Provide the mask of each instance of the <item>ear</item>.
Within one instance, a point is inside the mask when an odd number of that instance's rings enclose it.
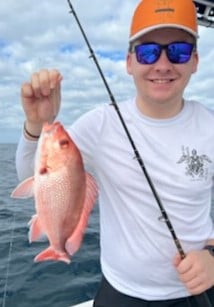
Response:
[[[132,75],[132,56],[130,52],[129,51],[126,57],[126,69],[128,74],[131,75]]]
[[[193,62],[192,73],[195,73],[197,70],[198,65],[199,61],[199,56],[197,50],[195,53],[194,51],[193,58]]]

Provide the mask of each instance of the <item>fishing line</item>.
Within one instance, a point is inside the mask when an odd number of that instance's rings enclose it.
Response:
[[[3,296],[2,307],[5,307],[6,305],[7,293],[8,283],[10,267],[11,259],[13,244],[14,235],[15,221],[15,211],[13,214],[12,221],[11,236],[9,248],[8,254],[8,258],[6,268],[5,283],[4,287]]]
[[[67,0],[69,6],[71,10],[70,13],[72,13],[77,23],[89,50],[90,54],[90,58],[92,58],[97,68],[101,78],[109,95],[111,102],[111,104],[115,109],[127,136],[132,148],[134,152],[135,157],[139,164],[151,189],[152,192],[161,212],[161,220],[165,222],[171,234],[172,238],[181,257],[183,260],[186,256],[186,255],[178,238],[166,211],[162,203],[153,183],[149,174],[146,168],[142,158],[133,140],[125,122],[123,118],[118,105],[112,93],[104,75],[101,68],[99,64],[96,56],[91,46],[83,28],[72,5],[70,0]],[[213,307],[206,293],[202,293],[202,294],[195,296],[195,298],[198,304],[198,307]]]

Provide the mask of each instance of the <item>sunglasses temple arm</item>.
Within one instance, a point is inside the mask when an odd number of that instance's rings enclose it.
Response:
[[[169,219],[167,212],[166,212],[150,177],[144,164],[143,160],[140,155],[137,149],[128,129],[115,99],[106,80],[98,61],[94,52],[84,31],[82,26],[72,5],[70,0],[67,0],[72,14],[73,14],[85,41],[89,50],[90,54],[90,58],[92,58],[98,70],[103,81],[110,98],[111,102],[115,109],[118,115],[122,125],[124,129],[134,152],[136,158],[142,170],[151,189],[155,199],[160,209],[162,215],[161,218],[166,224],[172,236],[173,240],[182,259],[186,258],[185,257],[185,253],[178,238],[177,237],[174,229]],[[207,293],[203,293],[195,297],[197,299],[199,306],[208,307],[213,307],[211,304],[207,295]]]

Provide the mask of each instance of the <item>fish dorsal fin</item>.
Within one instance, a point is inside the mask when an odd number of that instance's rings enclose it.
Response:
[[[28,178],[22,182],[15,188],[11,194],[11,197],[14,198],[24,198],[22,199],[33,197],[34,195],[34,177],[30,177]]]
[[[84,204],[84,208],[85,214],[90,214],[90,213],[94,206],[95,205],[96,199],[98,195],[98,188],[95,180],[92,175],[91,175],[88,173],[86,173],[86,195]]]

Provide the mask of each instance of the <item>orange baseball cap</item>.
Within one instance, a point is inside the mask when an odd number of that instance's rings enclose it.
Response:
[[[196,7],[192,0],[142,0],[138,5],[135,10],[132,19],[129,41],[132,42],[148,32],[153,30],[162,28],[171,27],[185,30],[191,34],[198,39],[198,31]]]

